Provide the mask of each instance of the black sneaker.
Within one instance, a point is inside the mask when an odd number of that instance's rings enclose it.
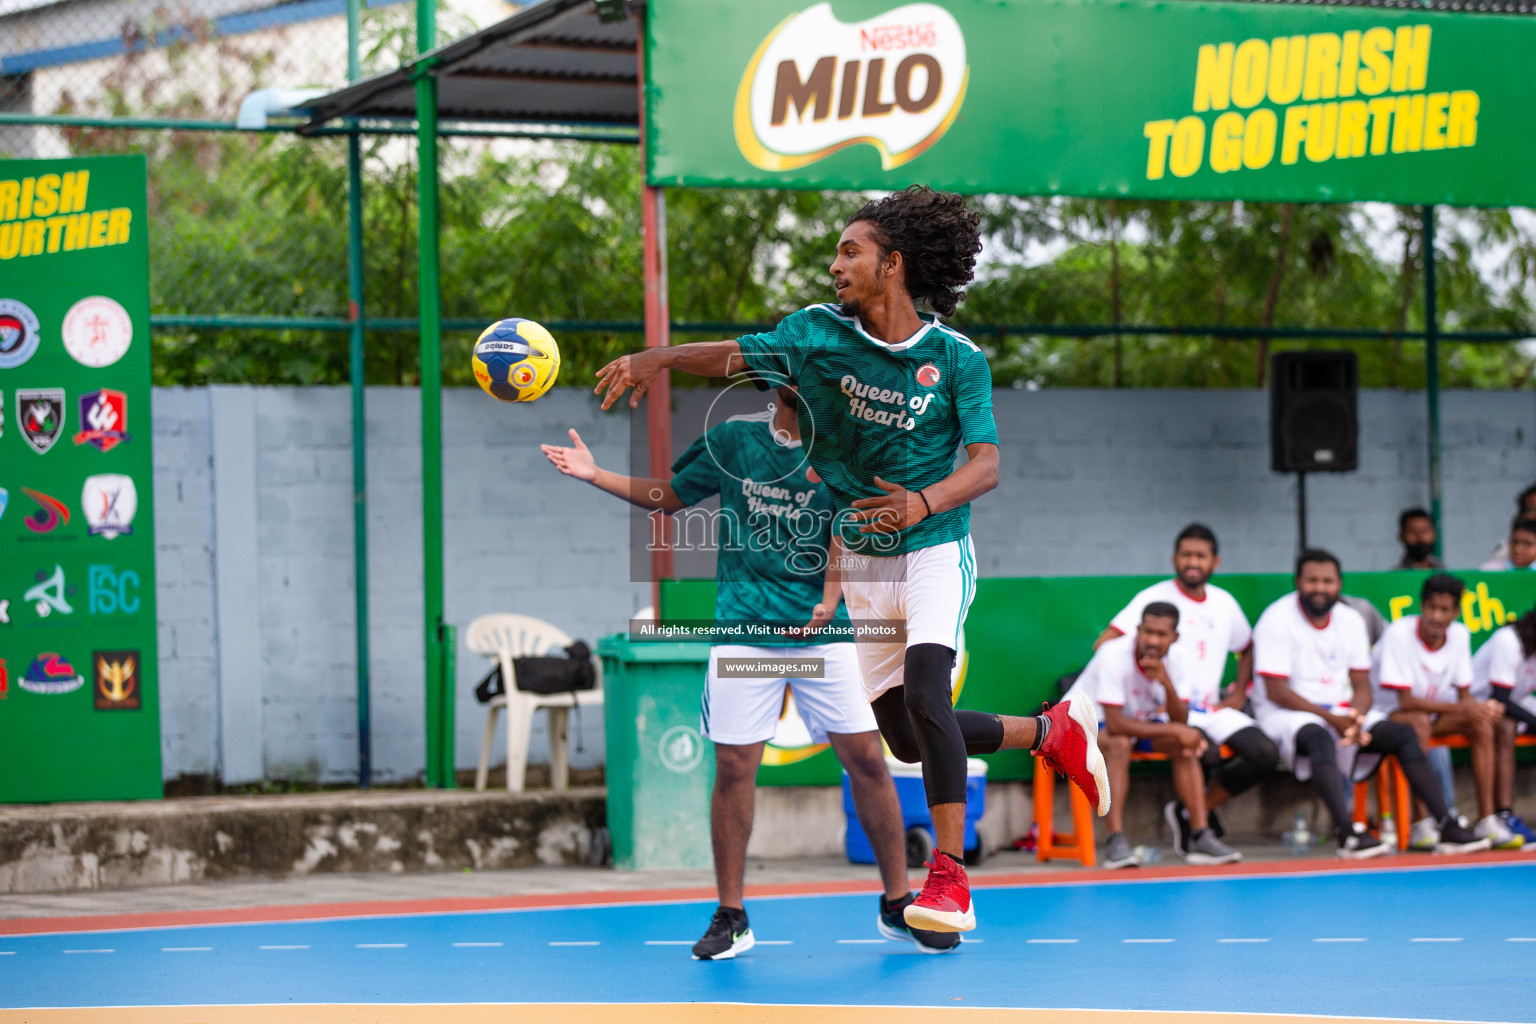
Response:
[[[1367,832],[1363,825],[1356,823],[1349,832],[1340,833],[1336,856],[1342,859],[1368,859],[1389,854],[1395,851]]]
[[[703,937],[692,947],[693,959],[702,960],[731,959],[753,947],[755,941],[744,909],[722,907],[717,908]]]
[[[1224,839],[1226,832],[1223,823],[1216,810],[1210,808],[1207,812],[1208,826],[1218,839]]]
[[[1185,855],[1188,850],[1191,830],[1187,812],[1183,804],[1177,800],[1170,800],[1163,806],[1163,817],[1170,829],[1175,853]]]
[[[1489,849],[1491,844],[1488,838],[1480,837],[1460,824],[1455,816],[1449,815],[1439,823],[1440,836],[1434,852],[1442,854],[1458,854],[1474,852]]]
[[[951,952],[962,944],[959,932],[939,932],[913,927],[907,924],[904,917],[904,909],[913,902],[915,897],[910,893],[895,901],[889,901],[882,895],[880,899],[880,911],[877,921],[878,930],[883,937],[890,940],[912,942],[922,953],[935,954]]]

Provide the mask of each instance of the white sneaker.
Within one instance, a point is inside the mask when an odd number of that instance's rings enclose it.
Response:
[[[1409,849],[1421,852],[1433,852],[1439,843],[1440,837],[1439,829],[1433,819],[1429,817],[1425,817],[1413,823],[1410,834]]]
[[[1515,833],[1496,815],[1489,815],[1478,822],[1472,832],[1479,838],[1488,839],[1492,849],[1518,849],[1524,845],[1524,839]]]

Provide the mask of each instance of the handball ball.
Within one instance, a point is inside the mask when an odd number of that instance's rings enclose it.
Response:
[[[499,400],[509,402],[529,402],[541,397],[555,382],[560,367],[560,356],[557,344],[551,334],[537,322],[520,318],[506,318],[491,324],[479,337],[474,348],[472,363],[475,379],[486,392]]]

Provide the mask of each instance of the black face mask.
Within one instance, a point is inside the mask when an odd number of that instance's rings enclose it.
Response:
[[[1406,560],[1415,563],[1424,561],[1432,555],[1434,548],[1433,543],[1425,542],[1414,542],[1404,544]]]

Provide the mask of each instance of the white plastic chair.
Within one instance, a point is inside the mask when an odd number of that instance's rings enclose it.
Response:
[[[465,637],[468,650],[499,662],[505,693],[489,701],[475,785],[476,791],[486,790],[498,714],[506,713],[507,789],[511,792],[523,792],[534,711],[540,708],[548,709],[551,782],[553,790],[568,789],[569,778],[567,741],[570,710],[576,706],[599,706],[603,705],[601,661],[593,655],[597,678],[594,690],[548,695],[525,693],[516,688],[514,658],[558,654],[573,641],[563,630],[536,618],[515,614],[489,614],[471,621]]]

